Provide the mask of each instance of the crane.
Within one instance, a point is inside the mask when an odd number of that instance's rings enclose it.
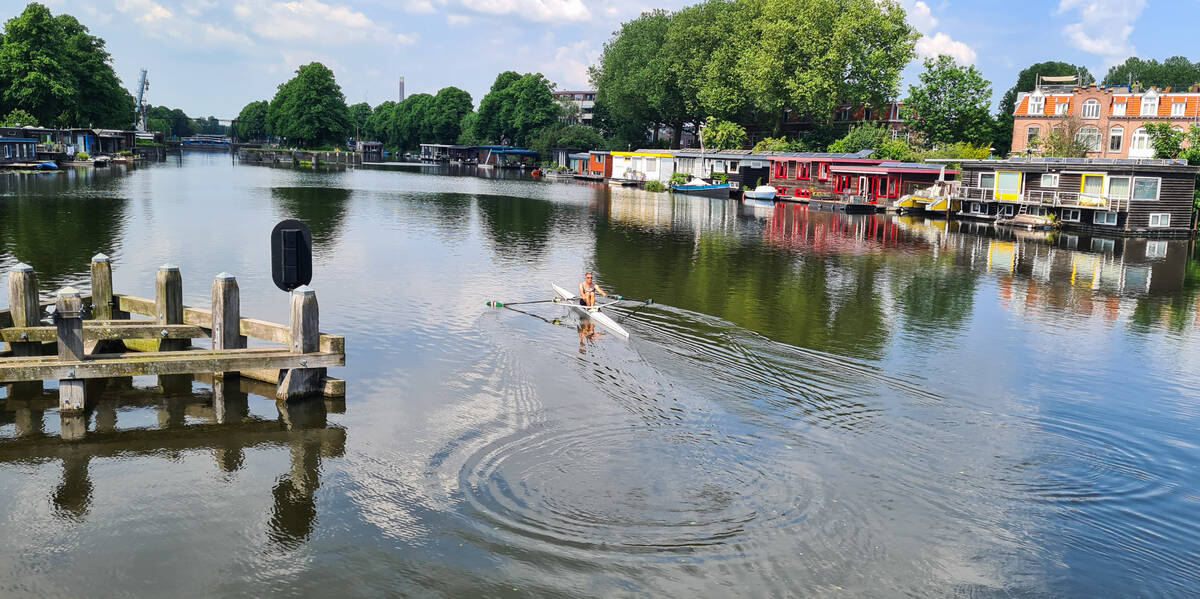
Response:
[[[149,87],[149,83],[147,77],[147,68],[140,68],[139,85],[137,96],[137,104],[136,108],[137,114],[137,127],[139,131],[147,131],[147,119],[145,99],[145,93]]]

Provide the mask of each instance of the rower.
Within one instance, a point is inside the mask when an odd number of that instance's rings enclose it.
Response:
[[[595,305],[595,295],[598,291],[602,296],[607,297],[607,293],[598,286],[593,283],[593,273],[589,271],[585,273],[584,280],[579,285],[579,300],[581,305],[591,307]]]

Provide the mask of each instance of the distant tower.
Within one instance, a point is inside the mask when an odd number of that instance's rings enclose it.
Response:
[[[405,98],[405,80],[403,76],[399,77],[398,87],[399,97],[399,101],[403,101]]]

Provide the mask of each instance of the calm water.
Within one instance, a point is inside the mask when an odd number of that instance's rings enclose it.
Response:
[[[0,593],[6,596],[531,596],[1147,596],[1196,596],[1200,587],[1200,269],[1188,243],[995,232],[984,226],[888,216],[846,217],[788,204],[753,206],[580,184],[440,174],[419,167],[316,173],[234,165],[227,156],[191,155],[132,171],[0,177],[0,274],[21,259],[37,268],[44,295],[63,284],[87,285],[88,257],[102,251],[113,256],[117,291],[151,297],[155,268],[168,260],[182,267],[186,302],[206,306],[212,276],[223,269],[239,276],[244,315],[285,321],[288,298],[270,283],[267,236],[276,220],[299,217],[314,230],[314,272],[323,328],[347,338],[347,399],[276,406],[270,387],[246,382],[218,419],[209,386],[198,380],[189,392],[163,393],[152,376],[100,394],[82,441],[62,441],[52,383],[42,396],[0,398]],[[584,338],[574,316],[552,303],[520,307],[539,317],[485,307],[485,301],[546,299],[550,282],[573,286],[588,268],[604,288],[657,303],[619,315],[632,338]]]

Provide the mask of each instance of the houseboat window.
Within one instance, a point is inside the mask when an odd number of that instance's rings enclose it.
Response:
[[[1002,215],[1011,217],[1015,215],[1015,206],[1011,204],[1005,204],[1000,207],[1000,211]]]
[[[1114,104],[1112,112],[1113,116],[1124,116],[1126,113],[1126,102],[1122,101]]]
[[[1185,115],[1185,102],[1173,102],[1171,109],[1171,116],[1176,117],[1181,117]]]
[[[1152,95],[1152,92],[1144,96],[1141,103],[1141,107],[1140,116],[1153,116],[1157,115],[1158,107],[1158,96]]]
[[[1043,110],[1045,98],[1039,94],[1036,94],[1029,96],[1028,113],[1032,115],[1039,115],[1043,113]]]
[[[1076,141],[1089,151],[1099,151],[1100,145],[1100,133],[1098,128],[1090,126],[1085,126],[1078,131],[1075,137]]]
[[[645,172],[657,171],[658,166],[657,163],[658,158],[646,158],[646,165]]]
[[[1098,119],[1100,114],[1100,102],[1094,99],[1090,99],[1085,101],[1082,108],[1082,118],[1087,119]]]
[[[1123,128],[1118,126],[1110,129],[1110,136],[1109,151],[1114,152],[1118,152],[1121,150],[1123,138]]]
[[[1136,177],[1133,182],[1133,188],[1132,199],[1137,200],[1158,200],[1160,178]]]
[[[1040,134],[1040,126],[1029,126],[1027,129],[1027,136],[1026,143],[1027,147],[1031,147],[1035,145],[1038,138]]]
[[[1081,188],[1080,190],[1082,195],[1092,198],[1098,198],[1102,195],[1105,176],[1102,174],[1086,174],[1082,176]]]
[[[1128,200],[1130,196],[1130,177],[1124,176],[1109,177],[1108,186],[1108,195],[1110,199],[1117,200]]]
[[[1058,187],[1059,179],[1059,174],[1043,174],[1041,177],[1041,187],[1049,188],[1053,188]]]
[[[1066,115],[1068,112],[1069,104],[1069,100],[1057,100],[1055,106],[1055,115]]]
[[[1117,225],[1117,212],[1106,212],[1098,211],[1094,213],[1094,224],[1103,225]]]
[[[5,158],[11,158],[11,146],[6,144],[4,147],[5,153]]]
[[[1149,227],[1166,227],[1170,226],[1170,213],[1150,213]]]
[[[982,214],[983,212],[981,203],[976,202],[972,202],[971,205],[970,212],[973,214]]]
[[[827,180],[829,176],[829,169],[830,165],[827,163],[820,163],[818,167],[818,175],[820,180]]]
[[[1021,185],[1021,174],[1018,172],[1000,172],[996,174],[996,190],[997,194],[1019,194]]]
[[[995,173],[980,173],[979,178],[979,187],[983,189],[994,190],[995,186]]]
[[[1167,241],[1156,240],[1158,241],[1148,241],[1146,249],[1146,258],[1165,258],[1167,251]]]
[[[731,161],[729,164],[729,172],[732,173],[737,173],[738,171],[739,162],[735,161]]]
[[[1078,209],[1064,209],[1062,212],[1062,220],[1066,221],[1075,222],[1080,222],[1080,217],[1081,211]]]
[[[810,179],[810,164],[806,162],[801,162],[803,163],[799,163],[799,178],[806,179]]]

